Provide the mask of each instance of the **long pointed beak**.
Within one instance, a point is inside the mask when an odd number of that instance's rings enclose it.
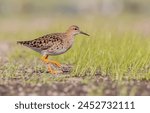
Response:
[[[90,35],[84,32],[80,31],[80,33],[85,35],[90,36]]]

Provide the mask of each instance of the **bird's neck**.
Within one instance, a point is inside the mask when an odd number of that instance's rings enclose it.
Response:
[[[68,46],[72,46],[72,45],[74,41],[74,35],[73,35],[69,33],[65,33],[66,37],[65,42],[66,42]]]
[[[67,39],[71,40],[69,39],[74,39],[74,34],[70,33],[71,32],[66,32],[65,34],[67,38]]]

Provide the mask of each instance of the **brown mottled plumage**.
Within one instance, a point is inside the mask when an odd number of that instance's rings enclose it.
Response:
[[[78,26],[74,25],[70,26],[68,30],[64,33],[54,33],[46,35],[43,36],[33,40],[27,41],[18,41],[17,43],[28,47],[42,54],[43,55],[41,59],[46,63],[48,64],[50,63],[54,64],[59,67],[61,66],[61,64],[55,61],[49,60],[48,59],[48,55],[58,55],[63,53],[70,49],[73,44],[74,40],[74,36],[80,33],[85,35],[89,36],[89,35],[81,31],[80,30]],[[51,69],[50,64],[48,67],[49,72],[53,74],[56,74],[57,72]]]

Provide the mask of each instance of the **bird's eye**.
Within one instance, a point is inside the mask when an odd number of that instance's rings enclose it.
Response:
[[[74,28],[74,30],[79,30],[76,28]]]

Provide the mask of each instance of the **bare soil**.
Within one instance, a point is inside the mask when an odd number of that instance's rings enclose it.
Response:
[[[106,77],[97,77],[91,78],[91,81],[87,83],[82,82],[83,78],[79,78],[73,77],[65,81],[55,82],[48,84],[44,84],[40,83],[34,84],[26,83],[24,84],[21,79],[17,79],[13,78],[9,79],[2,79],[1,77],[0,81],[3,81],[3,84],[0,84],[0,95],[10,95],[8,96],[15,95],[40,95],[44,96],[51,95],[51,96],[58,95],[72,95],[70,96],[76,95],[80,96],[81,95],[110,95],[114,96],[121,95],[138,95],[136,96],[145,95],[150,95],[150,85],[149,81],[144,81],[146,80],[140,81],[135,80],[127,81],[122,81],[124,82],[120,84],[116,81],[113,81],[110,79]]]

